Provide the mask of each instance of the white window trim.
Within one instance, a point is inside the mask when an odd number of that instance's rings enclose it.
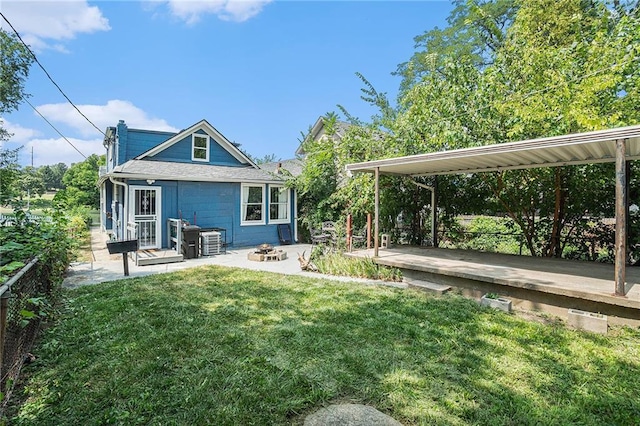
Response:
[[[209,135],[198,133],[193,133],[192,136],[192,147],[191,151],[192,161],[204,162],[208,162],[209,160],[210,144],[210,139]],[[195,150],[196,148],[195,143],[196,137],[202,138],[206,138],[206,154],[204,159],[195,157]],[[203,148],[199,147],[198,147],[199,150]]]
[[[291,195],[290,190],[283,185],[269,185],[269,207],[268,205],[269,222],[271,224],[285,224],[290,223],[291,207],[290,208],[291,199]],[[287,194],[286,210],[287,214],[287,218],[283,219],[271,219],[270,215],[272,202],[271,199],[271,188],[284,188]],[[285,203],[277,203],[276,205],[280,206],[280,205]]]
[[[240,200],[240,226],[245,226],[266,225],[266,218],[268,213],[266,209],[266,184],[255,184],[241,183]],[[262,191],[262,201],[261,205],[262,209],[262,219],[259,221],[246,221],[242,218],[244,218],[245,208],[245,204],[243,200],[243,195],[245,186],[246,188],[253,187],[260,187]]]

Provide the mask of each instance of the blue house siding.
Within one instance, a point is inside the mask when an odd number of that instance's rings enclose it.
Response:
[[[189,135],[161,152],[152,157],[148,157],[149,160],[166,161],[189,163],[193,162],[192,159],[192,137]],[[217,142],[210,134],[209,162],[204,162],[198,161],[197,163],[228,166],[243,165]],[[206,134],[202,130],[195,133]]]
[[[114,156],[114,167],[125,162],[127,157],[128,135],[128,128],[126,124],[121,120],[118,124],[116,128],[116,135],[117,139],[116,146],[116,152],[117,156]]]
[[[231,247],[240,247],[255,246],[262,243],[278,245],[279,241],[276,224],[240,226],[240,211],[241,185],[236,183],[191,182],[183,181],[157,181],[151,186],[147,185],[146,181],[138,180],[130,180],[126,183],[131,186],[145,186],[161,188],[161,248],[167,248],[169,231],[168,224],[168,218],[179,218],[204,228],[210,228],[217,227],[226,229],[226,242]],[[111,184],[107,186],[106,211],[110,211],[113,197]],[[293,234],[295,212],[293,206],[293,195],[291,195],[290,219],[289,223]],[[113,229],[113,222],[108,218],[105,222],[105,229]],[[268,202],[265,207],[265,214],[268,215]]]
[[[133,130],[129,130],[126,157],[124,161],[128,161],[145,152],[174,135],[171,133],[162,133],[152,132]]]
[[[158,246],[165,249],[169,246],[168,237],[170,232],[168,224],[168,218],[182,219],[203,228],[224,228],[226,232],[226,242],[231,247],[249,247],[263,243],[278,244],[277,224],[269,223],[269,183],[274,184],[277,178],[258,168],[204,120],[178,134],[174,133],[131,129],[121,120],[115,128],[109,128],[104,142],[111,154],[109,163],[112,167],[108,171],[109,175],[125,185],[160,189],[161,202],[159,215]],[[228,176],[233,182],[207,182],[184,180],[162,180],[174,175],[166,168],[156,171],[153,166],[153,160],[176,163],[189,164],[196,163],[198,167],[187,166],[192,174],[200,173],[200,164],[204,165],[206,171],[224,171],[228,174],[228,169],[216,169],[216,166],[251,168],[242,172],[248,182],[265,185],[264,215],[265,225],[241,225],[241,183],[236,180],[239,176]],[[133,201],[123,195],[119,195],[119,206],[113,214],[114,221],[106,218],[106,213],[111,211],[116,187],[121,194],[122,188],[104,179],[103,222],[106,228],[116,229],[116,217],[122,219],[118,226],[118,238],[123,238],[127,219],[123,213],[124,204],[128,202],[127,211]],[[193,162],[192,157],[192,135],[194,131],[198,134],[209,135],[209,162]],[[291,201],[289,223],[293,233],[295,215],[293,190],[288,197]],[[147,180],[149,176],[156,176],[154,182]],[[153,240],[147,247],[157,247]],[[122,165],[121,170],[113,170],[117,165]],[[140,161],[128,162],[137,157]],[[192,177],[202,179],[205,175]]]
[[[176,134],[171,132],[152,131],[136,129],[129,129],[127,125],[123,122],[119,122],[116,129],[118,140],[118,153],[117,164],[114,165],[122,164],[158,145]]]

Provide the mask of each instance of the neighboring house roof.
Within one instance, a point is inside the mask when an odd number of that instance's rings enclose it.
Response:
[[[134,158],[137,160],[141,160],[147,157],[152,157],[197,131],[202,130],[206,133],[214,137],[217,143],[241,163],[247,164],[257,168],[257,165],[246,155],[238,149],[237,144],[233,143],[230,141],[209,123],[204,119],[181,131],[164,142],[145,152]]]
[[[304,164],[303,160],[295,158],[297,159],[290,159],[267,163],[261,164],[258,166],[262,169],[274,174],[279,174],[279,170],[285,170],[289,172],[292,176],[296,177],[302,174]]]
[[[280,182],[284,180],[267,171],[251,166],[225,166],[202,164],[196,164],[134,159],[115,167],[112,172],[101,177],[101,182],[109,177],[146,180],[146,179],[211,182],[255,182],[262,183]]]
[[[316,140],[324,135],[325,117],[321,115],[317,120],[313,126],[307,138],[312,140]],[[334,129],[335,133],[332,137],[336,140],[341,140],[346,132],[352,125],[349,123],[338,120],[335,121]],[[305,141],[303,141],[298,148],[295,153],[297,155],[302,155],[306,154],[303,147]]]

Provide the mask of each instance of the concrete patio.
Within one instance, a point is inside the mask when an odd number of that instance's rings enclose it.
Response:
[[[329,279],[341,281],[352,281],[370,284],[386,284],[403,287],[407,285],[400,283],[386,283],[379,281],[346,277],[329,276],[311,272],[302,271],[298,261],[298,254],[304,254],[308,258],[311,251],[311,244],[298,244],[275,247],[287,253],[286,259],[278,261],[249,261],[246,256],[256,248],[229,249],[223,254],[186,260],[181,262],[142,266],[137,266],[133,260],[129,259],[129,276],[125,278],[122,256],[121,254],[109,254],[106,246],[107,236],[97,228],[91,228],[92,262],[77,262],[72,264],[64,281],[63,286],[67,288],[74,288],[85,285],[90,285],[108,281],[138,277],[160,273],[166,273],[206,265],[216,265],[277,273],[288,275],[297,275]]]

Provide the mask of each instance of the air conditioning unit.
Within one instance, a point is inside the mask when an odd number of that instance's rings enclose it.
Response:
[[[212,232],[204,232],[200,234],[201,238],[201,256],[208,256],[217,255],[221,253],[222,249],[221,232],[210,231]]]

